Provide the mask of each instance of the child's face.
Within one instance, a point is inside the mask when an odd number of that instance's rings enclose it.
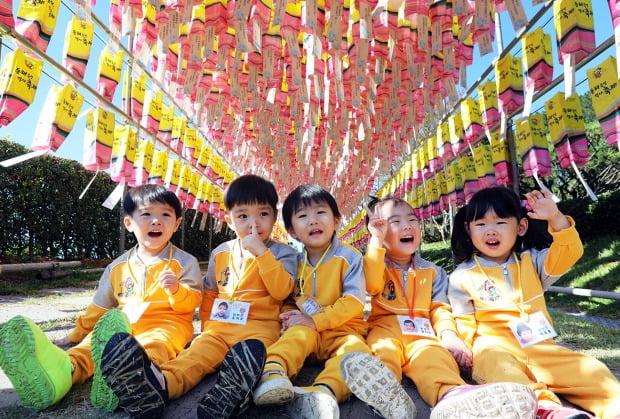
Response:
[[[317,251],[322,251],[328,247],[330,243],[339,221],[334,215],[331,209],[327,203],[319,203],[313,202],[309,205],[299,207],[294,213],[291,220],[291,228],[289,232],[293,237],[303,243],[308,252]]]
[[[386,250],[386,255],[394,259],[409,257],[416,252],[420,244],[421,238],[421,233],[420,224],[411,206],[404,203],[396,203],[392,201],[385,201],[378,209],[379,216],[387,221],[387,230],[384,242],[384,246]]]
[[[236,234],[239,240],[252,233],[252,225],[255,224],[260,238],[264,241],[269,238],[276,220],[276,214],[272,207],[268,204],[263,204],[254,203],[234,206],[225,216],[225,220]]]
[[[479,251],[487,258],[498,263],[504,263],[509,257],[516,242],[518,236],[523,236],[527,230],[528,223],[526,217],[519,220],[515,217],[503,218],[498,217],[493,210],[489,210],[482,218],[472,221],[465,226],[469,233],[474,247]]]
[[[131,216],[124,216],[124,224],[127,230],[134,234],[139,244],[141,251],[145,251],[154,256],[160,252],[167,244],[170,239],[181,223],[181,218],[177,218],[173,207],[164,203],[155,201],[138,205],[138,206]]]

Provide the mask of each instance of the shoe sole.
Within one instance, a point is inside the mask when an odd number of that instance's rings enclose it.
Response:
[[[351,391],[358,398],[376,410],[386,419],[415,418],[417,414],[416,406],[391,371],[377,358],[369,354],[355,351],[344,356],[341,365],[341,372],[346,383]]]
[[[94,363],[94,373],[91,388],[91,404],[97,409],[108,412],[113,412],[118,407],[119,399],[107,385],[101,374],[101,359],[104,348],[110,338],[115,334],[120,332],[131,333],[131,325],[126,315],[119,310],[113,309],[105,313],[96,323],[93,330],[91,342],[91,353]]]
[[[119,406],[132,417],[147,418],[156,418],[162,416],[166,406],[166,402],[159,390],[146,378],[147,369],[151,364],[143,349],[134,337],[126,333],[117,333],[107,343],[102,353],[101,370],[102,376],[108,386],[119,399]]]
[[[497,383],[482,386],[478,389],[469,391],[461,396],[456,396],[439,402],[431,412],[430,419],[451,419],[457,417],[463,419],[497,418],[508,419],[530,419],[535,417],[537,406],[537,401],[533,391],[527,386],[514,383]]]
[[[235,414],[239,414],[244,409],[238,409],[239,406],[247,407],[252,390],[258,382],[264,366],[266,355],[265,345],[261,341],[254,339],[248,339],[234,345],[227,353],[221,365],[215,384],[199,402],[197,409],[197,418],[202,419],[215,419],[228,418]]]
[[[288,378],[282,377],[278,377],[276,378],[272,378],[260,383],[254,392],[254,402],[256,406],[277,405],[281,405],[291,401],[294,397],[293,385]]]
[[[50,373],[37,357],[37,348],[44,344],[54,345],[49,341],[44,343],[42,339],[48,339],[41,330],[41,336],[36,336],[33,328],[39,327],[23,316],[16,316],[7,322],[0,332],[0,366],[13,385],[15,391],[23,405],[28,408],[42,410],[57,402],[67,393],[71,386],[70,364],[66,373],[65,383],[61,383],[59,387],[67,387],[60,390],[63,394],[59,394],[59,390],[53,381]],[[64,365],[55,365],[59,373],[63,373]],[[65,353],[66,363],[70,363],[68,357]],[[59,348],[54,347],[59,351],[64,352]]]
[[[335,398],[321,391],[307,391],[296,387],[293,401],[286,405],[286,411],[291,418],[300,419],[339,419],[340,412],[338,403]]]

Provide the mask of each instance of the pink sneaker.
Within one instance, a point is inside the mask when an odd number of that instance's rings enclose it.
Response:
[[[537,402],[534,392],[527,386],[515,383],[494,383],[482,385],[464,385],[457,387],[445,394],[431,411],[430,419],[449,419],[458,418],[462,419],[485,418],[494,419],[498,418],[507,419],[533,419],[537,406]]]
[[[538,409],[536,413],[536,419],[590,419],[594,417],[583,411],[569,407],[559,405],[551,404],[540,405],[539,403]]]

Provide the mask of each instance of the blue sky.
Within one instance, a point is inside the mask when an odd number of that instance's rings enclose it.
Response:
[[[0,128],[0,137],[8,136],[11,141],[30,147],[34,131],[41,109],[52,83],[58,83],[59,73],[52,67],[46,64],[43,71],[49,75],[42,75],[35,101],[30,107],[8,126]],[[81,161],[84,126],[84,118],[75,123],[73,130],[59,149],[54,155]],[[610,14],[606,2],[598,0],[593,0],[596,35],[596,44],[600,44],[613,34]],[[60,62],[64,40],[64,32],[72,13],[63,3],[59,13],[59,20],[47,51],[51,57]],[[467,69],[468,86],[475,82],[483,72],[487,69],[498,52],[496,42],[493,53],[480,58],[477,46],[474,52],[474,64]],[[94,88],[98,56],[98,51],[102,50],[107,37],[103,35],[103,40],[96,36],[86,74],[85,81]],[[558,61],[553,28],[552,11],[550,9],[536,26],[543,26],[544,31],[552,35],[554,50],[554,78],[561,74],[562,68]],[[585,70],[615,53],[612,47],[577,73],[576,80],[578,85],[577,92],[582,93],[589,89],[585,80]],[[501,12],[500,16],[503,44],[508,45],[515,35],[507,12]],[[94,12],[104,24],[108,22],[109,1],[99,0]],[[531,7],[531,0],[524,0],[527,16],[531,19],[543,6]],[[534,103],[533,112],[541,108],[553,92]],[[113,102],[120,108],[121,87],[119,83]],[[86,101],[82,109],[84,112],[92,103],[92,99],[86,94]],[[511,52],[514,56],[521,56],[519,43]],[[11,50],[4,44],[1,53],[3,58]],[[18,0],[13,3],[17,11]],[[13,43],[5,37],[5,42]],[[563,89],[562,83],[557,89]]]

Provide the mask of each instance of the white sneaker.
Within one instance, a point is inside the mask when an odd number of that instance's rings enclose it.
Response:
[[[309,390],[299,387],[294,387],[295,396],[292,402],[286,406],[286,410],[293,418],[300,419],[339,419],[339,407],[338,403],[334,397],[323,391],[319,390]]]
[[[500,382],[491,384],[477,385],[462,385],[451,390],[441,398],[431,412],[430,419],[451,419],[457,417],[463,419],[486,418],[493,419],[497,418],[508,419],[533,419],[536,413],[537,401],[535,394],[528,386],[515,383]]]
[[[416,406],[392,372],[377,358],[369,354],[361,352],[353,352],[345,355],[341,363],[341,372],[345,381],[352,393],[387,419],[415,418],[417,414]]]
[[[263,377],[253,392],[253,396],[254,404],[258,406],[275,405],[279,405],[284,404],[292,400],[294,396],[293,385],[283,371],[281,373],[277,372],[264,373]]]

